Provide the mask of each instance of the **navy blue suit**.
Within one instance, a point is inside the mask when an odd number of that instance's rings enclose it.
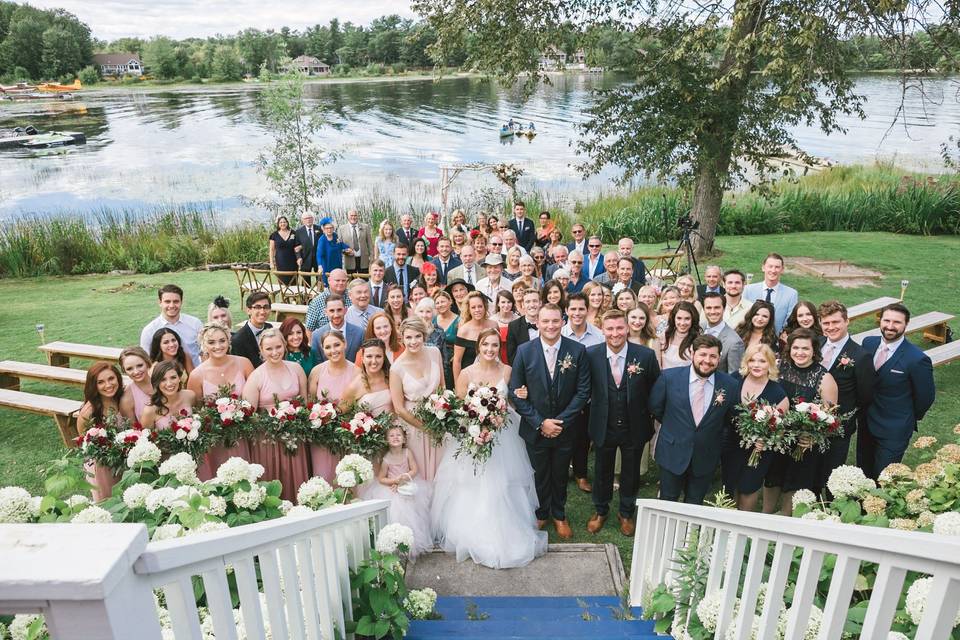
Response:
[[[364,329],[348,322],[344,323],[343,331],[346,342],[345,361],[353,363],[363,341]],[[313,331],[311,342],[311,348],[314,360],[318,364],[324,362],[326,358],[323,352],[321,342],[323,336],[333,329],[329,323]]]
[[[592,496],[596,511],[601,516],[607,515],[612,497],[616,455],[618,448],[621,454],[620,495],[619,514],[625,518],[632,518],[640,481],[640,459],[643,448],[653,435],[653,425],[649,408],[649,395],[660,374],[660,370],[654,351],[644,346],[627,343],[620,386],[615,386],[607,351],[607,344],[603,343],[586,348],[591,374],[591,400],[589,416],[589,434],[594,444],[595,464],[595,479]],[[625,395],[625,415],[622,424],[618,423],[616,409],[611,416],[611,388],[618,389],[617,396]]]
[[[513,230],[517,237],[517,243],[521,246],[528,252],[533,246],[536,240],[536,232],[534,222],[530,219],[526,217],[522,218],[522,222],[518,222],[517,218],[515,217],[508,222],[509,229]]]
[[[527,444],[527,450],[534,472],[539,505],[536,515],[541,521],[552,517],[557,520],[566,520],[565,509],[567,479],[573,448],[573,422],[588,401],[590,394],[590,371],[585,348],[576,342],[562,336],[558,344],[557,362],[552,379],[549,373],[540,338],[524,343],[518,347],[513,363],[509,389],[510,399],[521,418],[519,434]],[[540,426],[546,418],[562,420],[562,431],[556,438],[545,438],[540,431]],[[526,385],[527,399],[516,398],[515,390]]]
[[[462,265],[462,261],[455,254],[451,254],[448,258],[446,269],[444,269],[439,256],[433,258],[431,262],[436,266],[438,275],[438,281],[445,286],[448,282],[448,273],[455,268]]]
[[[678,501],[682,492],[686,503],[702,504],[719,464],[724,441],[733,428],[734,409],[739,402],[739,383],[731,376],[719,371],[715,371],[713,398],[699,425],[695,424],[690,401],[689,377],[691,365],[664,370],[652,389],[650,400],[651,412],[662,424],[658,435],[654,457],[660,469],[660,499]]]
[[[935,397],[935,387],[931,360],[923,351],[905,339],[876,372],[872,402],[867,410],[867,433],[862,432],[858,438],[858,464],[868,477],[875,478],[888,464],[900,462],[919,421],[933,404]],[[873,360],[881,342],[881,337],[871,336],[864,339],[862,346],[867,355]]]

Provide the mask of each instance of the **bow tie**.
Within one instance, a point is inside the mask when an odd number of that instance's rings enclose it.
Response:
[[[538,330],[538,328],[536,324],[528,322],[526,322],[526,326],[528,330]]]

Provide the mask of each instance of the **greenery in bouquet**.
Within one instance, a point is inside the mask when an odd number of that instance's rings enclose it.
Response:
[[[307,413],[305,425],[307,431],[304,435],[305,440],[314,444],[322,446],[332,451],[339,452],[344,440],[340,427],[338,406],[336,402],[324,397],[315,402],[308,403],[306,407]]]
[[[495,445],[497,432],[506,424],[507,402],[495,386],[471,383],[462,402],[456,412],[459,417],[459,423],[457,431],[454,435],[459,443],[455,456],[467,455],[473,458],[475,468],[481,465],[488,460]]]
[[[441,446],[447,433],[459,439],[461,417],[460,410],[462,406],[462,402],[452,390],[438,389],[437,391],[421,400],[414,409],[414,415],[423,422],[423,429],[435,446]]]
[[[86,432],[74,440],[76,447],[67,452],[69,456],[85,461],[89,461],[117,473],[126,467],[127,454],[142,437],[156,442],[157,436],[154,432],[142,429],[141,425],[117,414],[112,414],[88,428]]]
[[[807,402],[801,398],[785,416],[785,421],[789,429],[794,432],[796,441],[792,455],[794,460],[800,461],[806,452],[815,448],[823,452],[829,449],[831,438],[843,436],[843,428],[842,423],[844,416],[837,415],[838,407],[827,403]]]
[[[737,406],[736,428],[740,439],[740,447],[749,450],[750,454],[747,463],[749,467],[758,467],[762,452],[767,451],[779,453],[788,453],[795,443],[795,432],[787,428],[787,424],[783,412],[777,407],[763,401],[754,400]],[[757,445],[761,446],[759,451]]]
[[[215,445],[221,445],[227,447],[234,447],[240,440],[254,436],[253,432],[257,427],[257,421],[253,419],[255,411],[251,403],[243,399],[234,391],[232,385],[223,385],[216,394],[205,397],[201,414],[211,433],[211,438]]]
[[[258,413],[259,431],[261,438],[272,441],[283,446],[285,451],[291,455],[297,452],[301,444],[309,439],[312,429],[309,419],[309,414],[306,401],[299,396],[292,399],[276,402],[271,408]]]
[[[155,430],[155,441],[165,456],[170,456],[179,453],[186,453],[192,456],[194,460],[200,461],[209,449],[217,443],[217,439],[209,423],[201,414],[182,409],[171,423],[169,429]]]
[[[337,438],[331,441],[331,445],[339,445],[339,451],[333,446],[327,447],[339,455],[347,454],[354,454],[372,459],[382,456],[387,451],[386,432],[393,423],[393,416],[387,412],[383,412],[375,417],[367,405],[363,403],[356,403],[340,419],[337,431]]]

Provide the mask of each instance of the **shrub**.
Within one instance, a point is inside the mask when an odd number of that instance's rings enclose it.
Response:
[[[86,66],[78,72],[77,76],[83,85],[90,85],[97,84],[100,80],[100,74],[98,69],[93,66]]]

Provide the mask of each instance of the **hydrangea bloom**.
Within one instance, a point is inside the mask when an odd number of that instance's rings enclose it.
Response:
[[[0,523],[24,523],[28,522],[32,519],[34,511],[32,498],[29,492],[20,487],[12,486],[0,488]]]
[[[157,489],[153,489],[146,497],[144,503],[145,508],[152,513],[162,508],[168,510],[173,509],[178,500],[178,494],[176,489],[171,487],[162,487]]]
[[[933,461],[917,465],[914,474],[917,483],[924,488],[931,488],[941,478],[944,471],[943,467],[939,460],[933,460]]]
[[[113,522],[112,516],[109,512],[102,508],[97,506],[92,505],[87,507],[72,517],[71,522],[81,524],[109,524]]]
[[[154,490],[150,484],[142,483],[137,483],[127,488],[123,494],[123,502],[129,509],[141,508],[145,507],[147,496]]]
[[[176,454],[162,463],[159,468],[160,475],[174,475],[179,482],[183,484],[191,485],[200,484],[196,474],[197,465],[190,453],[182,452]]]
[[[337,465],[335,471],[337,478],[338,484],[345,487],[352,486],[370,481],[374,475],[372,462],[357,454],[347,454]],[[355,474],[355,485],[345,485],[341,483],[341,476],[347,473],[351,473]]]
[[[841,519],[837,515],[815,510],[803,515],[800,519],[840,523]]]
[[[889,524],[889,528],[907,531],[915,531],[918,527],[917,521],[909,518],[895,518],[890,520]]]
[[[821,626],[823,614],[822,610],[815,605],[811,605],[809,614],[807,618],[806,626],[803,637],[804,640],[816,640]],[[786,636],[787,627],[792,608],[781,612],[778,622],[778,637],[782,638]]]
[[[936,458],[942,462],[947,463],[960,463],[960,444],[947,444],[940,448],[936,454]]]
[[[307,506],[313,509],[318,509],[328,505],[333,495],[333,489],[325,479],[321,477],[312,477],[300,486],[297,493],[297,500],[298,504]]]
[[[878,484],[883,487],[894,483],[901,479],[906,480],[913,479],[913,471],[908,465],[901,463],[892,463],[882,470],[878,477]]]
[[[250,479],[251,472],[250,465],[245,459],[238,457],[231,457],[218,468],[216,473],[216,477],[219,483],[223,485],[232,485]]]
[[[926,511],[929,507],[929,501],[925,494],[924,490],[919,488],[909,491],[905,497],[906,505],[908,512],[912,514],[918,514]]]
[[[923,511],[918,515],[917,520],[917,525],[920,527],[924,527],[931,526],[935,521],[936,515],[929,511]]]
[[[870,494],[864,496],[862,503],[864,511],[868,514],[873,515],[881,515],[885,514],[887,506],[887,502],[881,497]]]
[[[160,449],[150,441],[142,438],[129,452],[127,456],[127,466],[132,469],[145,464],[151,463],[155,464],[159,462],[162,456]]]
[[[960,536],[960,513],[956,512],[945,512],[936,516],[933,525],[933,533],[941,535]]]
[[[827,482],[827,486],[831,493],[838,498],[849,497],[859,497],[867,490],[875,488],[875,483],[864,475],[862,470],[858,467],[847,465],[842,465],[834,470],[831,474]]]
[[[721,604],[721,591],[715,591],[705,596],[697,605],[696,610],[697,616],[704,628],[711,633],[715,632],[717,626]]]
[[[917,579],[908,589],[905,600],[905,610],[910,617],[914,624],[920,624],[933,584],[933,578],[929,577]],[[954,627],[960,625],[960,612],[958,612],[954,623]]]
[[[376,550],[382,554],[391,554],[400,551],[407,551],[413,547],[413,530],[406,526],[396,523],[391,523],[382,528],[378,536],[376,544]]]
[[[167,524],[156,527],[151,541],[158,541],[182,537],[184,534],[184,528],[179,524]]]
[[[253,510],[260,506],[267,494],[265,486],[254,485],[250,491],[236,490],[233,495],[232,501],[238,508],[242,509]]]
[[[79,507],[83,507],[91,504],[91,501],[89,497],[82,495],[72,495],[65,500],[65,502],[70,509],[73,510],[77,509]]]
[[[18,614],[11,623],[9,629],[10,637],[14,640],[25,640],[27,639],[30,626],[38,619],[43,617],[38,614]],[[37,637],[48,637],[48,631],[45,622],[41,627]]]
[[[285,514],[286,517],[301,517],[313,515],[315,511],[304,505],[297,505],[291,507]]]
[[[792,503],[794,508],[801,504],[807,505],[809,506],[817,503],[817,497],[810,489],[800,489],[795,492],[792,499]]]
[[[287,515],[294,505],[291,501],[287,500],[282,500],[279,509],[283,515]]]
[[[226,515],[227,507],[227,502],[223,497],[216,495],[210,495],[206,497],[210,505],[204,510],[209,514],[221,517]]]
[[[208,521],[203,523],[198,527],[187,532],[188,535],[193,535],[206,533],[223,530],[229,528],[226,523],[217,521]]]
[[[351,488],[355,487],[357,483],[355,474],[351,471],[344,471],[344,472],[337,474],[336,481],[338,486],[345,488]]]
[[[423,589],[410,591],[404,601],[404,607],[413,618],[422,620],[428,618],[433,611],[437,600],[437,593],[432,589],[428,587]]]

